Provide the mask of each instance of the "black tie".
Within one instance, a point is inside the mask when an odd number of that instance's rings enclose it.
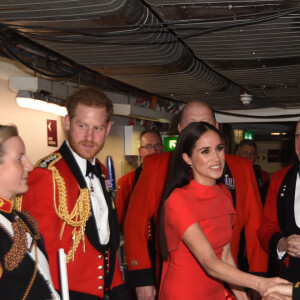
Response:
[[[99,179],[101,175],[101,172],[99,167],[96,163],[96,165],[93,165],[90,163],[91,162],[87,160],[87,164],[86,175],[87,176],[91,173],[96,175]]]

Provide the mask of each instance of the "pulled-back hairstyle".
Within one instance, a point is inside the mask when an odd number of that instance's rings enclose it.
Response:
[[[16,126],[12,125],[0,125],[0,165],[2,162],[2,158],[5,153],[4,154],[3,145],[9,138],[16,136],[18,136],[18,131]]]
[[[106,109],[107,119],[106,118],[107,123],[110,121],[113,113],[113,106],[112,102],[103,91],[98,88],[94,87],[86,87],[77,90],[70,95],[67,99],[66,106],[70,119],[72,119],[75,115],[75,111],[79,103],[80,104],[81,104],[92,107],[105,107]]]
[[[190,158],[196,143],[203,134],[209,131],[213,131],[217,133],[221,137],[220,132],[212,125],[208,123],[204,122],[196,122],[190,124],[182,130],[182,131],[179,135],[174,153],[173,153],[167,185],[166,185],[163,198],[160,205],[160,218],[159,222],[160,226],[159,231],[160,243],[163,259],[167,261],[168,253],[167,244],[164,227],[164,204],[167,199],[173,191],[174,189],[182,187],[188,184],[191,179],[190,166],[186,163],[182,157],[182,153],[186,153]]]

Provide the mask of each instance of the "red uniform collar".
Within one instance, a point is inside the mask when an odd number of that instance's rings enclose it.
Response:
[[[13,209],[13,204],[14,204],[13,200],[8,200],[4,198],[0,197],[0,211],[6,212],[7,213],[11,213]]]

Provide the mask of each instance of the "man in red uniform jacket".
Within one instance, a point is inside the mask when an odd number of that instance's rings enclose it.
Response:
[[[299,161],[294,165],[286,167],[272,175],[270,184],[264,209],[260,227],[258,233],[259,240],[264,248],[274,257],[281,260],[280,277],[287,279],[293,282],[300,281],[300,194]],[[300,121],[298,121],[295,134],[295,149],[298,159],[300,161]]]
[[[62,247],[66,254],[70,300],[89,300],[104,299],[108,295],[109,299],[122,300],[127,298],[117,256],[120,240],[115,204],[111,194],[110,181],[106,179],[106,170],[94,156],[103,148],[106,137],[110,131],[113,106],[111,100],[101,91],[95,88],[84,88],[77,91],[68,98],[67,103],[68,114],[64,119],[64,125],[67,132],[68,140],[63,143],[59,150],[49,155],[38,162],[34,170],[30,173],[28,182],[30,189],[23,197],[23,209],[29,210],[38,221],[40,230],[45,240],[45,244],[49,259],[50,270],[55,288],[60,289],[59,281],[58,250]]]
[[[256,142],[250,139],[243,139],[237,146],[236,155],[246,158],[248,158],[252,161],[256,178],[258,185],[262,202],[263,207],[264,205],[268,188],[269,184],[269,177],[268,173],[264,171],[257,165],[255,165],[255,162],[258,156],[257,151],[257,147]]]
[[[156,288],[158,273],[153,270],[147,249],[148,230],[147,225],[150,218],[154,217],[155,225],[157,222],[159,207],[167,177],[171,153],[167,152],[162,154],[154,155],[145,158],[143,165],[143,170],[131,198],[125,221],[124,232],[129,274],[129,284],[136,287],[137,296],[139,300],[155,300]],[[245,228],[246,245],[248,261],[250,266],[248,271],[262,272],[266,272],[268,259],[267,253],[261,248],[257,236],[257,231],[261,217],[262,211],[262,206],[256,181],[251,161],[232,155],[226,155],[226,159],[227,167],[225,171],[224,178],[225,183],[232,193],[237,213],[237,219],[233,230],[232,251],[233,257],[237,260],[240,236],[240,232]],[[188,104],[184,107],[178,127],[179,132],[191,122],[205,121],[213,125],[217,126],[214,114],[210,107],[205,102],[193,101]]]
[[[119,223],[122,233],[126,214],[129,203],[129,201],[135,185],[137,182],[139,177],[142,170],[142,164],[137,169],[133,171],[128,173],[120,178],[118,182],[118,189],[116,199],[116,203],[118,218]],[[138,149],[141,159],[149,155],[157,153],[161,153],[165,150],[162,143],[162,139],[159,132],[153,129],[148,130],[144,130],[140,135],[140,145]]]

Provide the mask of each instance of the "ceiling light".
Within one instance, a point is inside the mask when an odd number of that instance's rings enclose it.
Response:
[[[252,95],[247,93],[247,92],[244,91],[240,96],[240,99],[243,105],[250,105],[251,102],[253,97]]]
[[[17,100],[17,104],[21,107],[33,109],[42,111],[58,115],[65,116],[67,113],[66,107],[62,105],[64,105],[65,100],[54,97],[49,94],[34,93],[34,92],[24,90],[20,90],[17,95],[16,100]]]
[[[288,133],[284,132],[271,132],[271,135],[279,136],[280,135],[285,135]]]

